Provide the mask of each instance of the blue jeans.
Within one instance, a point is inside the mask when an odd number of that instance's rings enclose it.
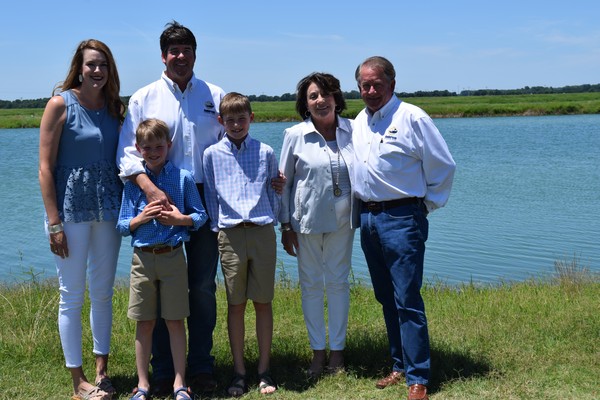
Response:
[[[361,245],[368,265],[375,296],[382,306],[394,371],[405,371],[407,384],[427,384],[429,379],[430,363],[430,345],[424,306],[420,291],[422,284],[425,244],[428,234],[428,222],[423,204],[420,203],[397,207],[379,212],[370,212],[364,209],[361,213]]]
[[[214,358],[211,354],[213,343],[213,332],[216,325],[216,275],[218,259],[217,234],[210,230],[210,221],[207,221],[197,232],[191,232],[190,241],[185,244],[188,267],[188,278],[190,315],[187,320],[188,336],[187,375],[192,376],[202,373],[213,373],[214,363]],[[152,362],[153,380],[169,379],[174,377],[174,372],[167,328],[163,319],[159,318],[153,334]]]

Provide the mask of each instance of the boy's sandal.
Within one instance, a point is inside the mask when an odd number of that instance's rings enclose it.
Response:
[[[150,400],[150,396],[148,392],[148,390],[139,388],[140,387],[133,388],[132,395],[129,400]]]
[[[192,393],[189,387],[182,386],[174,391],[173,395],[173,399],[176,400],[192,400]]]
[[[81,390],[71,397],[72,400],[110,400],[112,397],[112,395],[104,391],[98,387],[94,386],[91,390]]]
[[[95,382],[95,385],[102,390],[112,395],[116,394],[116,390],[112,384],[111,380],[107,377],[106,376],[102,378]]]
[[[259,382],[258,389],[259,390],[261,394],[269,394],[274,393],[277,389],[277,385],[275,381],[271,376],[269,371],[265,371],[265,372],[258,374],[258,378]],[[273,388],[275,390],[271,391],[265,391],[269,388]]]
[[[232,378],[226,392],[231,396],[234,397],[239,397],[245,394],[248,390],[248,386],[246,382],[246,376],[235,372],[233,378]]]

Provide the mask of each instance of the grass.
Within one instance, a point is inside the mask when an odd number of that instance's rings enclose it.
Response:
[[[407,100],[424,109],[433,117],[478,117],[482,116],[543,115],[588,114],[595,114],[600,113],[600,93],[574,93],[571,94],[510,95],[496,96],[467,96],[412,98]]]
[[[504,95],[494,96],[417,97],[409,98],[405,100],[422,108],[435,118],[449,117],[472,117],[495,116],[530,115],[600,114],[600,93],[571,93],[567,94]],[[278,102],[252,102],[256,122],[299,121],[299,117],[295,111],[295,102],[288,101]],[[7,128],[35,128],[39,126],[43,109],[0,109],[0,129]],[[342,115],[353,119],[364,107],[364,103],[360,99],[347,100],[347,108]]]
[[[555,278],[544,281],[531,281],[482,286],[471,284],[450,286],[437,282],[427,284],[423,289],[428,315],[432,353],[431,399],[596,399],[600,397],[599,377],[600,371],[600,279],[575,259],[557,261]],[[385,329],[380,309],[370,288],[355,283],[351,289],[351,308],[346,353],[347,373],[324,377],[316,383],[306,380],[302,371],[307,367],[311,356],[302,315],[298,284],[286,278],[285,272],[276,289],[274,305],[275,319],[272,370],[281,388],[271,399],[395,399],[405,397],[405,388],[395,387],[379,390],[374,388],[374,381],[388,372],[390,366]],[[32,274],[29,280],[0,286],[0,338],[0,399],[64,399],[70,395],[70,377],[65,367],[56,325],[58,295],[55,280],[40,281]],[[128,399],[128,392],[136,385],[134,347],[134,323],[126,318],[128,295],[126,282],[119,282],[114,295],[114,321],[110,371],[120,399]],[[218,318],[214,348],[219,388],[212,399],[226,398],[224,389],[231,375],[232,363],[228,345],[225,322],[226,302],[223,287],[218,287]],[[249,372],[255,371],[257,358],[253,310],[249,306],[247,316],[247,340],[246,351]],[[85,371],[92,374],[91,336],[88,324],[84,322]],[[262,399],[254,384],[246,399]]]
[[[0,129],[36,128],[39,127],[41,119],[44,109],[38,108],[40,109],[0,109]]]

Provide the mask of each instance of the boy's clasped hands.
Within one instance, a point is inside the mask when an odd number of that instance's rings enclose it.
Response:
[[[141,224],[151,221],[153,219],[164,225],[180,225],[184,217],[184,216],[174,204],[170,204],[170,210],[165,207],[160,200],[156,200],[147,204],[146,206],[139,215]]]

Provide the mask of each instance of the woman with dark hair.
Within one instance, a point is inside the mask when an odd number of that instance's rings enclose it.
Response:
[[[109,48],[99,40],[90,39],[80,43],[74,55],[66,78],[55,90],[45,109],[40,126],[39,180],[45,209],[45,225],[57,269],[60,296],[58,322],[60,336],[66,363],[73,380],[74,399],[110,399],[115,391],[107,375],[107,366],[112,324],[112,293],[121,238],[116,229],[122,186],[115,161],[120,126],[124,118],[124,106],[119,96],[120,83],[115,61]],[[88,382],[82,367],[82,310],[87,277],[91,307],[90,318],[96,367],[94,385]]]
[[[351,138],[353,122],[339,115],[346,107],[338,79],[328,73],[313,73],[302,79],[297,86],[296,110],[305,121],[285,130],[280,160],[280,169],[287,178],[282,194],[282,206],[280,216],[283,248],[287,253],[298,258],[299,279],[302,293],[302,306],[313,357],[308,372],[310,377],[318,377],[326,368],[331,372],[342,371],[344,364],[343,351],[345,344],[349,306],[349,277],[354,230],[358,223],[358,208],[354,204],[354,196],[350,183],[353,154]],[[329,339],[329,363],[326,355],[325,292],[327,296]]]

